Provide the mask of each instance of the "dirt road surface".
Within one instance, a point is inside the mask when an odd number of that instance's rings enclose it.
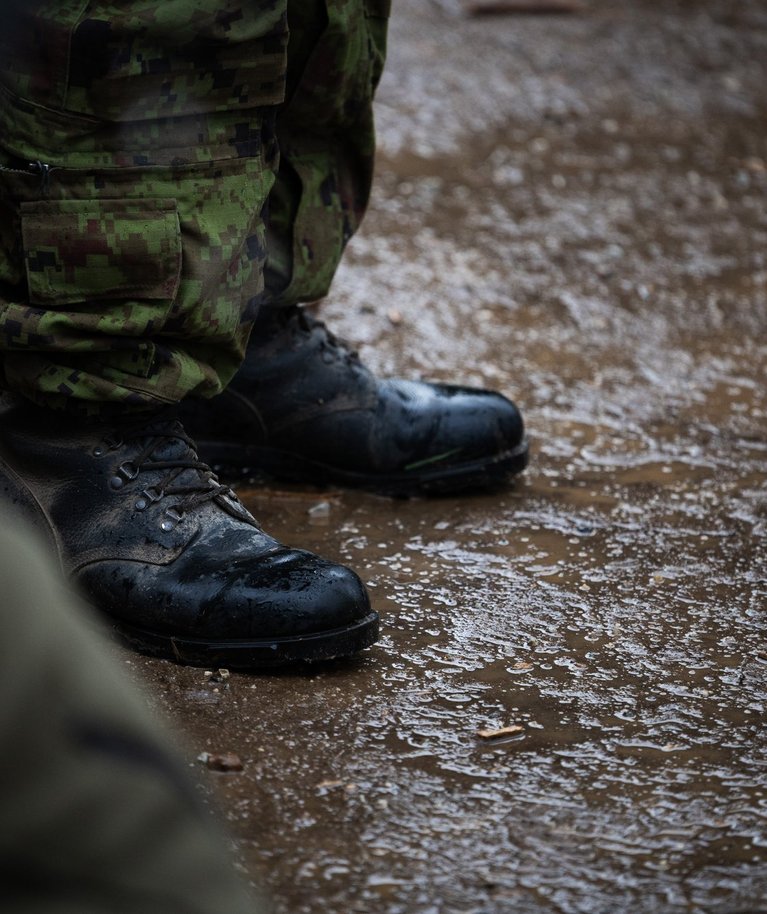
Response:
[[[243,498],[273,535],[354,566],[366,581],[384,622],[382,642],[354,662],[280,675],[220,677],[126,654],[128,667],[186,735],[188,763],[222,811],[246,877],[268,888],[278,913],[323,914],[725,914],[767,907],[767,562],[767,391],[764,384],[767,349],[767,7],[758,0],[661,2],[591,0],[578,15],[466,17],[458,0],[395,0],[389,63],[378,102],[380,157],[372,210],[320,314],[380,372],[493,386],[512,396],[525,410],[534,454],[529,472],[509,491],[460,499],[397,501],[346,492],[242,490]],[[195,760],[201,752],[237,752],[242,772],[211,772]],[[520,728],[497,740],[481,739],[478,730]]]

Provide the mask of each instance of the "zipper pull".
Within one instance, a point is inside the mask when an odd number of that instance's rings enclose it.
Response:
[[[39,160],[35,162],[29,163],[29,167],[32,171],[39,172],[41,177],[40,192],[42,197],[47,198],[50,193],[50,175],[51,167]]]

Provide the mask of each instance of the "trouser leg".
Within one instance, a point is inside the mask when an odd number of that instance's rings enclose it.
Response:
[[[384,63],[389,0],[289,0],[288,13],[290,31],[286,101],[278,113],[277,127],[281,156],[275,185],[270,194],[267,222],[268,256],[266,275],[267,300],[273,304],[287,305],[319,298],[326,294],[346,244],[359,225],[369,198],[375,146],[372,103]]]
[[[225,386],[241,362],[250,326],[263,295],[265,233],[262,212],[272,181],[275,161],[274,120],[284,94],[287,36],[285,0],[243,3],[232,0],[134,0],[27,4],[13,0],[0,44],[0,358],[4,386],[43,405],[102,411],[108,406],[145,408],[179,400],[190,393],[210,396]]]

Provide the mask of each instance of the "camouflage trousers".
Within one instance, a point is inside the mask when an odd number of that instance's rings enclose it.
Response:
[[[94,412],[146,408],[222,391],[241,363],[254,317],[264,303],[285,305],[324,296],[345,246],[362,218],[370,188],[374,150],[372,99],[384,63],[388,0],[8,0],[0,42],[0,385],[46,406]]]

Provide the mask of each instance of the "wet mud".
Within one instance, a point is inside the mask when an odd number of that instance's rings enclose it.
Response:
[[[767,561],[767,395],[765,384],[767,345],[767,15],[761,2],[593,3],[578,16],[464,18],[457,3],[398,0],[393,18],[391,59],[381,90],[379,170],[371,213],[321,313],[380,372],[489,385],[514,397],[525,411],[532,443],[532,466],[512,489],[457,499],[399,501],[340,491],[243,489],[241,494],[270,533],[353,566],[368,584],[383,621],[382,641],[355,661],[278,675],[220,677],[126,654],[126,663],[186,736],[188,760],[232,833],[243,873],[271,893],[277,911],[409,914],[679,912],[721,914],[767,909]],[[195,760],[202,752],[238,754],[243,771],[211,772]],[[494,740],[478,733],[512,727]]]

